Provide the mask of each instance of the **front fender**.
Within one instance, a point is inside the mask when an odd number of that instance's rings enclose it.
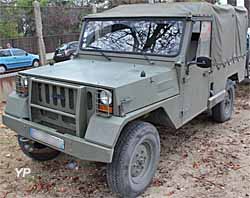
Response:
[[[179,116],[179,96],[176,96],[169,99],[162,101],[127,114],[123,117],[118,117],[114,116],[109,118],[101,117],[94,114],[91,118],[89,122],[85,136],[86,140],[97,144],[105,146],[110,148],[114,148],[119,137],[121,132],[125,125],[134,120],[155,110],[159,108],[163,108],[168,116],[171,123],[170,123],[174,128],[178,128],[182,125],[182,121]]]
[[[19,118],[29,118],[28,105],[28,97],[23,98],[19,96],[18,95],[15,91],[8,96],[7,101],[6,107],[5,109],[5,113],[13,116]]]

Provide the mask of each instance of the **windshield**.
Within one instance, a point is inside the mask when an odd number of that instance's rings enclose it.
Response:
[[[180,50],[183,32],[184,22],[180,20],[153,19],[149,20],[143,19],[118,19],[114,20],[88,20],[86,23],[81,46],[83,50],[98,50],[110,52],[135,53],[154,55],[177,56]]]

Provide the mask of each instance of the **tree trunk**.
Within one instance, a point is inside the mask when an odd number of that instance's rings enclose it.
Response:
[[[36,26],[36,31],[38,39],[38,48],[39,52],[40,62],[41,65],[45,65],[47,61],[46,60],[46,53],[45,44],[43,38],[42,21],[41,16],[40,3],[38,1],[34,1],[33,5],[34,7],[35,20]]]

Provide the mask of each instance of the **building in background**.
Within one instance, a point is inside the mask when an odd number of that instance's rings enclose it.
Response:
[[[232,4],[230,5],[237,6],[244,6],[249,10],[247,11],[250,12],[250,2],[249,0],[219,0],[220,2],[225,3]],[[249,13],[248,14],[250,20],[250,13]]]

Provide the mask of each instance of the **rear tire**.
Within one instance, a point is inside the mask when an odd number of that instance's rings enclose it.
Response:
[[[117,193],[123,197],[135,197],[139,195],[144,192],[151,182],[154,175],[156,171],[160,156],[160,140],[158,132],[156,128],[152,125],[146,122],[137,121],[139,122],[133,122],[129,124],[124,128],[115,148],[113,159],[112,163],[107,165],[107,179],[108,185],[114,193]]]
[[[4,65],[0,65],[0,74],[2,74],[6,72],[6,67]]]
[[[249,60],[250,53],[248,50],[246,58],[246,76],[245,77],[249,79],[250,75],[250,71]]]
[[[40,65],[40,64],[39,60],[34,60],[32,64],[32,67],[39,67]]]
[[[21,149],[25,155],[34,160],[39,161],[48,161],[56,158],[60,153],[60,151],[55,150],[37,142],[34,142],[31,140],[26,139],[21,136],[18,136],[18,142]]]
[[[234,108],[235,90],[234,83],[232,80],[228,80],[226,86],[226,94],[224,100],[215,106],[212,110],[212,115],[213,119],[217,122],[222,123],[226,121],[230,120],[233,113]]]

